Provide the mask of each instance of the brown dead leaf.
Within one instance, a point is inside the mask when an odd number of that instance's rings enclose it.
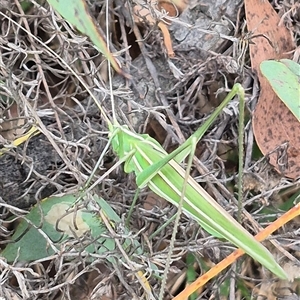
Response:
[[[0,108],[0,117],[4,120],[0,125],[0,143],[4,143],[7,142],[8,144],[17,138],[25,133],[26,129],[22,128],[25,124],[25,122],[24,118],[20,118],[18,105],[14,102],[7,111],[2,111]]]
[[[274,59],[291,58],[291,53],[296,47],[293,41],[290,33],[282,23],[279,17],[269,2],[265,0],[245,0],[245,7],[248,29],[253,35],[250,45],[250,55],[253,70],[257,72],[261,87],[259,100],[253,115],[253,127],[256,140],[259,147],[264,155],[270,154],[270,163],[281,173],[290,178],[296,178],[300,176],[300,124],[294,116],[277,96],[266,79],[262,75],[259,68],[261,62],[265,60]]]

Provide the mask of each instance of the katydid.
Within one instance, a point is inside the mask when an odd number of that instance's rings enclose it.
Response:
[[[182,208],[184,212],[195,220],[206,230],[211,234],[218,237],[224,238],[236,246],[240,248],[275,274],[280,278],[287,279],[287,275],[267,249],[263,246],[237,222],[219,205],[214,200],[191,176],[186,177],[186,173],[179,164],[185,157],[187,157],[205,132],[222,110],[237,93],[244,102],[244,91],[240,84],[236,84],[221,104],[204,124],[184,143],[177,149],[170,154],[163,149],[160,144],[148,135],[144,134],[137,134],[129,130],[127,126],[122,126],[113,118],[114,122],[112,124],[100,105],[98,106],[108,124],[110,140],[114,151],[121,161],[125,162],[124,169],[126,173],[134,172],[137,178],[136,181],[139,188],[147,186],[157,194],[173,204],[178,206],[182,199]],[[45,48],[64,64],[78,79],[87,90],[95,101],[96,104],[99,104],[97,100],[92,94],[82,79],[77,76],[70,66],[45,44],[43,44]],[[30,33],[23,29],[25,32]]]
[[[101,112],[107,123],[110,132],[109,134],[113,149],[120,160],[125,162],[124,169],[127,173],[134,172],[137,178],[136,180],[138,187],[142,188],[147,186],[154,192],[168,201],[177,206],[183,196],[183,211],[195,220],[207,231],[214,236],[224,238],[241,249],[271,271],[280,278],[287,279],[287,275],[284,271],[277,263],[269,251],[258,242],[236,221],[219,205],[215,201],[190,175],[187,181],[186,191],[182,196],[183,186],[186,179],[185,172],[178,163],[188,156],[190,152],[222,110],[237,93],[244,102],[244,90],[240,84],[236,84],[218,108],[217,107],[210,117],[189,139],[173,152],[169,154],[164,150],[158,142],[146,134],[137,134],[129,130],[127,126],[123,126],[118,123],[114,114],[114,105],[112,102],[113,114],[113,124],[109,119],[104,110],[85,83],[62,58],[46,45],[42,44],[47,50],[64,64],[66,68],[72,72],[86,89],[89,93]],[[113,94],[111,90],[111,96],[113,101]],[[34,35],[33,38],[40,42]],[[23,29],[25,32],[30,33]]]
[[[146,134],[137,134],[128,129],[128,127],[120,125],[114,117],[114,123],[110,122],[107,116],[104,117],[108,123],[109,133],[113,149],[117,156],[121,159],[125,161],[124,170],[127,173],[134,172],[136,176],[136,182],[139,189],[147,186],[155,193],[178,207],[181,197],[185,176],[185,171],[178,163],[188,155],[194,144],[198,142],[211,124],[222,110],[237,93],[244,102],[244,90],[240,84],[235,84],[231,91],[220,105],[197,131],[184,143],[169,155],[158,142]],[[275,274],[280,278],[286,279],[287,275],[284,271],[277,263],[271,253],[249,233],[231,216],[189,175],[183,201],[183,211],[195,220],[208,232],[217,237],[226,239],[236,246],[240,248]]]

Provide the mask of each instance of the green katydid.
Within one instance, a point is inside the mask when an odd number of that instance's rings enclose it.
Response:
[[[114,151],[125,164],[124,169],[126,173],[135,172],[137,179],[137,185],[141,188],[147,186],[156,193],[175,205],[179,205],[181,197],[183,201],[183,211],[194,219],[205,229],[213,235],[224,238],[243,250],[279,277],[284,279],[288,276],[284,271],[276,262],[272,255],[258,242],[220,206],[219,206],[209,194],[198,185],[192,177],[188,176],[178,163],[188,156],[195,145],[222,110],[237,93],[243,101],[244,99],[244,91],[240,84],[236,84],[219,107],[214,112],[208,120],[182,145],[170,154],[166,153],[159,143],[147,135],[143,134],[137,134],[131,131],[125,126],[121,126],[114,117],[114,123],[110,122],[103,109],[99,107],[108,124],[110,140]],[[45,45],[45,48],[59,59],[60,57]],[[73,71],[68,64],[61,60],[69,70]],[[84,82],[78,77],[79,81],[87,88]],[[183,194],[183,187],[186,181],[185,191]],[[97,100],[91,95],[97,104]]]
[[[43,44],[45,48],[65,65],[65,67],[71,71],[88,91],[102,113],[108,125],[110,139],[114,151],[125,164],[124,169],[126,173],[133,172],[137,175],[137,185],[141,188],[147,186],[157,194],[173,204],[177,206],[183,197],[183,211],[197,221],[206,230],[210,233],[215,236],[224,238],[243,250],[252,257],[275,274],[280,278],[286,279],[287,275],[284,271],[277,263],[269,251],[258,242],[220,206],[215,201],[205,190],[201,188],[195,180],[189,176],[187,181],[186,192],[182,195],[183,186],[186,179],[186,173],[178,163],[188,156],[190,152],[222,110],[237,93],[244,102],[244,91],[240,84],[236,84],[218,108],[217,107],[210,117],[189,139],[169,155],[156,140],[145,134],[137,134],[129,130],[127,126],[121,126],[116,120],[115,116],[113,116],[114,123],[111,122],[98,102],[85,83],[72,69],[64,60],[51,49],[47,45]],[[115,108],[113,102],[111,107]],[[32,36],[39,42],[36,37]],[[25,32],[30,33],[23,29]]]
[[[220,106],[202,126],[182,145],[175,151],[168,155],[158,143],[147,135],[139,135],[132,132],[125,126],[120,126],[115,120],[113,125],[106,116],[108,124],[113,148],[116,154],[122,159],[126,158],[124,171],[128,173],[135,172],[137,179],[137,185],[141,188],[147,186],[157,194],[161,196],[173,204],[178,205],[181,199],[183,200],[183,211],[191,216],[198,221],[201,226],[213,235],[224,238],[241,248],[252,257],[260,262],[266,267],[275,273],[279,277],[286,278],[286,274],[276,263],[271,254],[228,214],[189,176],[187,183],[186,192],[183,199],[182,198],[182,189],[185,182],[185,171],[177,164],[185,158],[223,108],[231,99],[237,93],[242,95],[243,91],[240,85],[235,85],[232,91]],[[66,15],[65,9],[65,4],[61,1],[48,0],[61,14],[68,17],[72,20],[79,30],[87,34],[97,44],[100,36],[90,17],[86,14],[82,14],[79,20],[79,14],[87,9],[84,1],[77,1],[77,8],[74,3],[69,1],[69,5],[72,3],[72,10],[71,15]],[[106,46],[104,41],[100,40],[99,46],[110,61],[116,70],[121,71]],[[89,28],[81,22],[82,18],[89,24]],[[97,39],[93,39],[96,35]]]
[[[103,109],[99,106],[108,124],[110,140],[114,151],[119,158],[125,162],[123,170],[127,173],[134,172],[136,176],[136,181],[139,188],[147,186],[158,195],[175,205],[178,206],[182,195],[183,185],[185,181],[185,172],[178,163],[188,156],[190,151],[203,135],[222,110],[237,93],[244,102],[244,90],[240,84],[235,84],[231,91],[220,105],[197,131],[184,143],[169,155],[158,142],[146,134],[137,134],[128,129],[128,127],[120,125],[114,117],[114,123],[110,122]],[[220,206],[214,200],[193,178],[189,176],[187,182],[183,199],[183,211],[197,221],[207,231],[214,236],[228,240],[236,246],[240,248],[275,274],[280,278],[286,279],[287,276],[283,269],[277,264],[271,253],[250,234]]]

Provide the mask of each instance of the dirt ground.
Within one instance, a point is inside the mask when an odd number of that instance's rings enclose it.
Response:
[[[139,270],[147,270],[148,280],[154,298],[150,298],[146,288],[138,281],[119,248],[111,250],[95,260],[90,260],[79,251],[70,258],[59,253],[38,261],[7,263],[0,253],[0,299],[157,299],[162,281],[156,274],[163,275],[174,224],[170,223],[152,238],[153,233],[176,214],[176,208],[147,189],[140,191],[136,205],[130,209],[137,190],[134,173],[125,174],[110,146],[107,150],[108,128],[106,122],[88,91],[92,93],[110,117],[112,113],[110,84],[107,63],[88,38],[82,35],[50,9],[47,1],[28,1],[0,0],[0,235],[0,250],[5,248],[25,211],[49,196],[79,193],[92,173],[95,166],[100,163],[92,177],[88,193],[98,195],[106,200],[121,218],[120,231],[130,211],[128,236],[142,245],[142,254],[137,254],[133,247],[128,254]],[[253,135],[251,118],[258,99],[258,79],[252,70],[248,51],[241,53],[240,46],[246,34],[243,1],[231,0],[204,1],[190,0],[186,9],[169,26],[175,57],[168,58],[161,32],[156,25],[143,24],[133,25],[129,7],[121,0],[110,1],[109,11],[111,48],[130,79],[115,73],[111,82],[118,121],[139,133],[146,133],[153,137],[169,152],[173,150],[201,126],[213,110],[224,98],[235,82],[240,82],[246,90],[243,206],[242,225],[253,234],[259,231],[258,222],[263,228],[299,201],[300,181],[291,179],[279,173],[269,164],[268,155],[261,155]],[[236,97],[227,107],[210,128],[197,146],[191,174],[227,212],[237,217],[238,131],[239,103]],[[221,273],[200,289],[194,299],[300,299],[300,279],[291,282],[274,279],[270,273],[245,255],[237,264]],[[208,235],[197,223],[183,214],[180,218],[164,299],[171,299],[188,285],[187,269],[193,269],[196,277],[230,254],[233,248],[230,244]],[[300,274],[299,217],[275,232],[270,241],[264,243],[288,273],[296,277]],[[289,30],[300,46],[300,8],[292,0],[271,3],[281,17],[288,14],[292,26]],[[90,11],[104,31],[106,27],[105,1],[88,0]],[[27,138],[16,147],[11,144],[25,134],[35,124],[43,132]],[[73,71],[69,70],[62,61],[52,54],[49,48],[65,61]],[[187,261],[191,254],[194,260],[191,268]],[[118,263],[112,263],[109,257],[119,258]],[[154,264],[158,270],[150,270]],[[98,160],[105,151],[104,159]]]

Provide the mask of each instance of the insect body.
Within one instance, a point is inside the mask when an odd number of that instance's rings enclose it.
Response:
[[[139,188],[147,186],[155,193],[173,204],[178,206],[182,197],[183,196],[183,211],[199,223],[206,231],[215,236],[220,238],[224,238],[236,246],[242,249],[249,255],[259,262],[279,277],[284,279],[288,276],[277,263],[271,253],[249,233],[231,216],[190,176],[188,177],[187,184],[185,188],[185,194],[182,196],[183,186],[185,182],[186,172],[178,163],[187,156],[192,148],[193,144],[197,143],[207,129],[222,109],[232,98],[236,93],[240,93],[243,97],[243,91],[241,86],[237,84],[222,103],[205,123],[182,145],[170,154],[165,151],[156,140],[145,134],[137,134],[129,130],[126,126],[122,126],[118,124],[109,124],[110,134],[113,150],[119,157],[125,161],[124,170],[128,173],[134,172],[136,176],[136,181]]]

